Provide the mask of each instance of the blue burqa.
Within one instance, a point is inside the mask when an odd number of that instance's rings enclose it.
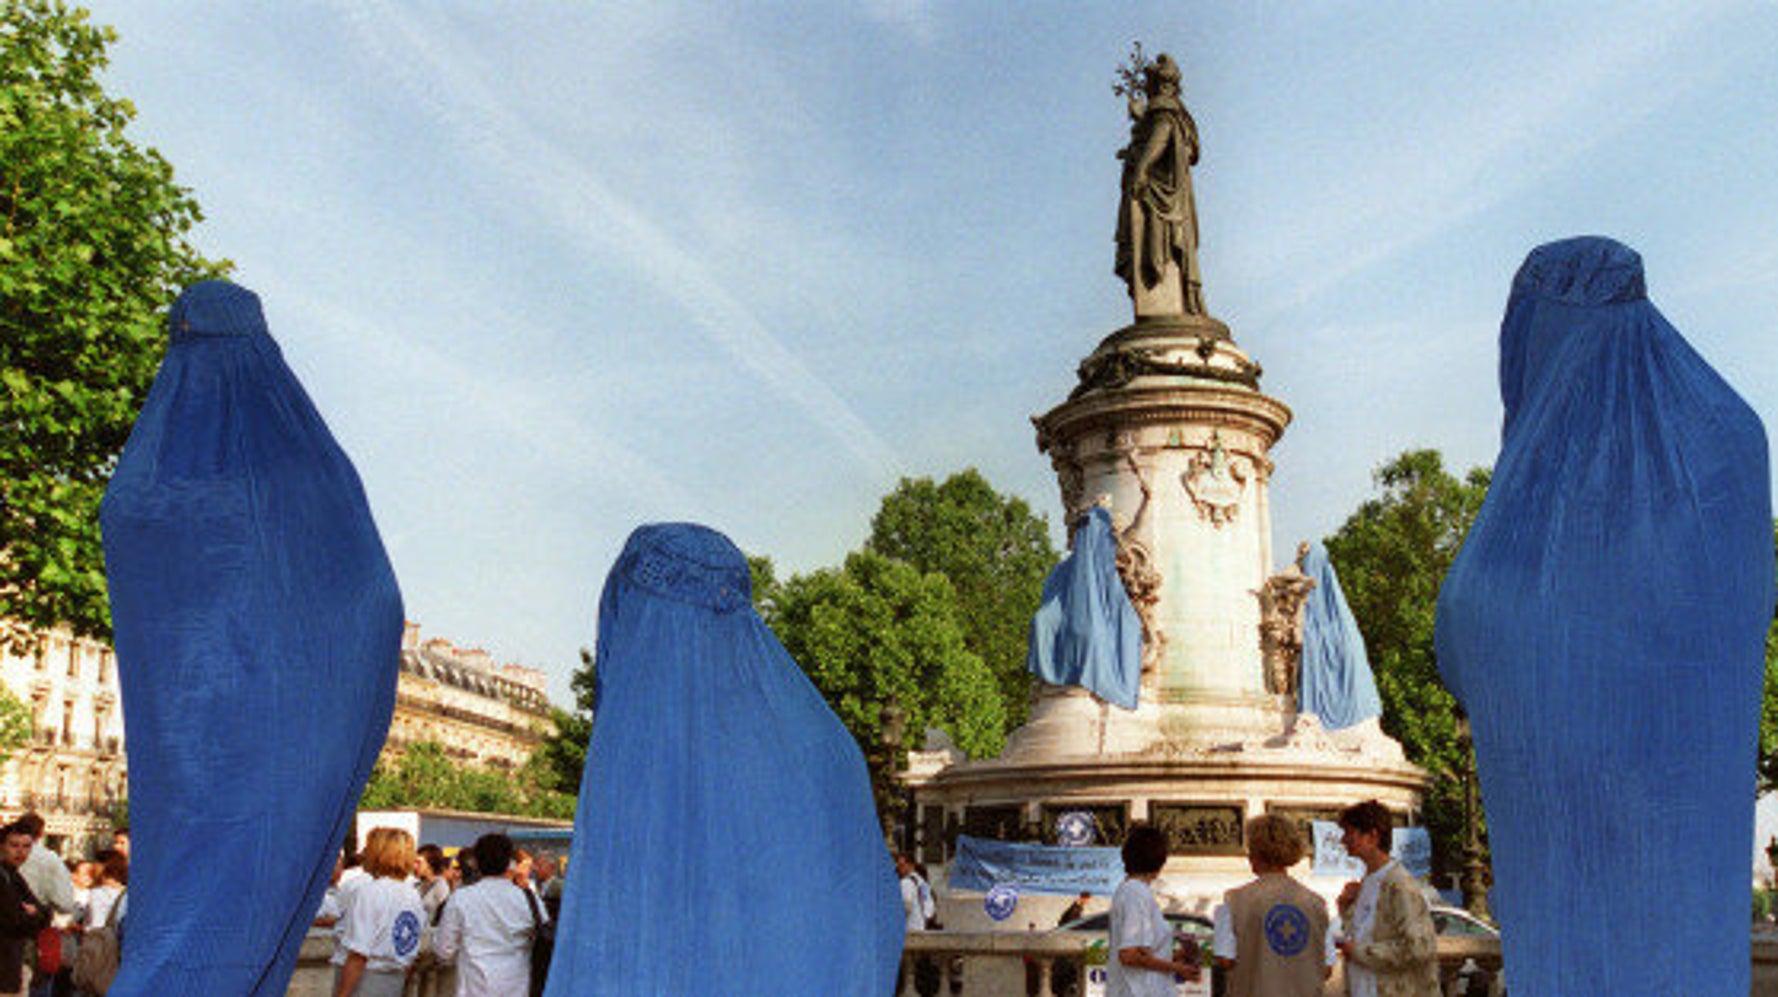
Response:
[[[1362,635],[1345,598],[1332,562],[1321,544],[1312,545],[1304,561],[1304,572],[1317,583],[1304,604],[1303,643],[1301,663],[1300,710],[1315,714],[1327,729],[1344,729],[1381,714],[1381,704]]]
[[[905,926],[894,869],[877,820],[864,760],[855,742],[753,608],[746,558],[726,537],[699,525],[643,525],[632,534],[606,581],[600,605],[596,661],[597,709],[585,766],[554,957],[544,997],[887,997],[893,990]]]
[[[1132,711],[1138,706],[1142,659],[1142,626],[1116,568],[1117,542],[1108,510],[1094,505],[1076,531],[1073,549],[1045,579],[1039,607],[1030,625],[1027,666],[1032,674],[1053,685],[1070,685],[1085,688],[1107,702]]]
[[[1516,277],[1502,327],[1500,377],[1506,420],[1490,492],[1440,592],[1435,643],[1441,673],[1472,719],[1496,882],[1494,892],[1514,997],[1744,997],[1750,986],[1749,908],[1756,749],[1764,638],[1774,607],[1774,552],[1766,438],[1760,420],[1647,300],[1639,255],[1610,240],[1583,237],[1533,250]]]
[[[130,763],[128,778],[133,848],[125,952],[110,997],[282,997],[392,714],[403,623],[401,599],[357,476],[268,334],[256,296],[228,282],[205,282],[187,289],[170,310],[170,346],[103,500],[101,519]]]

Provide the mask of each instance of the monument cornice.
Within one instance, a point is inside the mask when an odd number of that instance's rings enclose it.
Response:
[[[1202,385],[1176,386],[1134,386],[1072,399],[1033,419],[1039,434],[1039,452],[1048,452],[1052,442],[1077,438],[1098,429],[1186,423],[1244,429],[1260,434],[1267,449],[1278,440],[1292,419],[1292,410],[1280,400],[1254,391]]]
[[[1053,797],[1131,795],[1132,788],[1146,782],[1179,784],[1187,780],[1192,787],[1218,782],[1280,781],[1297,787],[1324,784],[1350,786],[1357,775],[1364,784],[1420,793],[1430,783],[1429,773],[1414,764],[1355,752],[1351,758],[1332,758],[1321,752],[1308,759],[1296,752],[1280,751],[1282,757],[1266,759],[1267,749],[1195,752],[1065,757],[1007,765],[990,760],[969,762],[948,766],[926,785],[931,789],[943,793],[1005,787],[1012,796],[1028,797],[1033,783],[1047,786]],[[1179,793],[1155,794],[1192,798],[1191,789]],[[1079,783],[1079,792],[1072,792],[1069,783]]]

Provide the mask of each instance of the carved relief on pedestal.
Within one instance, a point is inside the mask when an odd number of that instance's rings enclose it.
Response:
[[[1213,432],[1209,446],[1192,457],[1185,472],[1181,476],[1181,481],[1199,513],[1217,528],[1232,523],[1237,515],[1251,471],[1244,459],[1230,456],[1222,445],[1219,434]]]
[[[1116,563],[1120,578],[1140,621],[1143,640],[1142,670],[1145,676],[1156,669],[1166,642],[1165,632],[1157,625],[1155,617],[1163,576],[1154,566],[1151,549],[1140,537],[1145,528],[1152,497],[1152,489],[1136,457],[1137,450],[1133,436],[1126,433],[1113,440],[1113,444],[1124,459],[1142,494],[1140,505],[1127,525],[1118,525],[1114,516],[1118,539]]]
[[[1261,608],[1260,636],[1267,690],[1275,694],[1296,697],[1299,687],[1300,665],[1303,643],[1303,605],[1317,583],[1305,574],[1302,564],[1310,545],[1305,542],[1299,544],[1296,561],[1280,573],[1269,578],[1257,594]]]
[[[1085,476],[1084,469],[1076,458],[1073,442],[1051,442],[1040,439],[1040,446],[1047,446],[1051,459],[1053,469],[1057,475],[1065,517],[1063,521],[1069,524],[1071,543],[1073,526],[1088,507],[1088,501],[1085,497]]]

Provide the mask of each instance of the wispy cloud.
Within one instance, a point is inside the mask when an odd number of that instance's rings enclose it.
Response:
[[[871,20],[888,25],[907,34],[919,45],[930,46],[937,40],[939,33],[939,24],[932,0],[865,0],[864,8],[867,15]]]
[[[587,485],[607,488],[619,481],[626,492],[647,497],[652,505],[683,509],[696,508],[694,498],[656,465],[585,425],[530,384],[506,380],[457,360],[397,326],[375,321],[350,309],[305,293],[300,286],[286,286],[274,276],[254,281],[265,296],[307,316],[302,328],[329,339],[372,366],[401,372],[400,390],[475,411],[480,422],[534,453],[563,474],[583,479]]]
[[[1293,293],[1273,298],[1254,322],[1269,322],[1380,263],[1398,257],[1442,233],[1533,188],[1601,144],[1633,128],[1725,71],[1722,65],[1696,67],[1689,76],[1676,72],[1668,52],[1702,22],[1715,16],[1708,8],[1673,8],[1687,19],[1652,27],[1633,17],[1620,20],[1615,31],[1565,49],[1561,58],[1543,61],[1544,69],[1486,93],[1467,115],[1430,122],[1417,134],[1395,136],[1396,153],[1374,164],[1369,185],[1334,201],[1334,211],[1322,216],[1321,224],[1301,227],[1295,253],[1286,251],[1275,270],[1312,275],[1288,283]],[[1609,103],[1609,113],[1599,113],[1600,102]]]
[[[618,193],[584,163],[565,152],[511,110],[489,87],[480,82],[491,70],[413,18],[368,2],[341,8],[359,43],[390,71],[405,93],[473,159],[497,174],[548,224],[555,226],[590,256],[627,265],[679,306],[708,337],[740,365],[830,433],[851,456],[877,477],[899,474],[902,462],[894,449],[765,325],[745,302],[712,274],[664,225]]]

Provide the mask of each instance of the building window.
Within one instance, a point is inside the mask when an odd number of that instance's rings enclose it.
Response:
[[[71,678],[78,678],[80,671],[80,645],[74,641],[69,643],[67,676]]]

